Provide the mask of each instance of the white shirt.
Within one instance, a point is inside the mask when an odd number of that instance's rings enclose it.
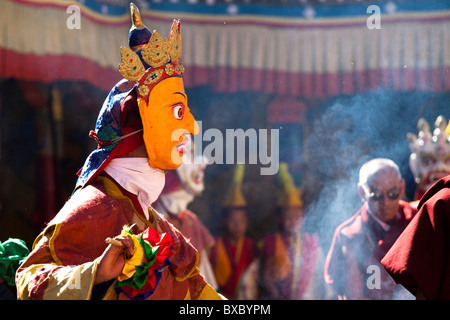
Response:
[[[155,202],[159,196],[165,184],[165,174],[162,170],[156,169],[150,166],[146,157],[125,157],[123,158],[114,158],[107,166],[104,170],[126,190],[136,195],[147,219],[149,219],[149,208],[153,202]]]

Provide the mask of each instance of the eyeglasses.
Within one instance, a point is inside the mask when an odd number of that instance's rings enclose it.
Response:
[[[378,193],[370,192],[367,188],[366,186],[362,185],[362,186],[365,191],[367,195],[368,200],[371,201],[376,202],[383,201],[385,196],[383,192]],[[386,194],[386,197],[391,200],[395,200],[399,198],[401,193],[402,192],[395,192],[391,191]]]

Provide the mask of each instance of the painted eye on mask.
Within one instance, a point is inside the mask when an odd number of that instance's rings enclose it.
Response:
[[[176,105],[172,107],[174,117],[179,120],[181,120],[183,119],[184,111],[184,106],[182,105]]]

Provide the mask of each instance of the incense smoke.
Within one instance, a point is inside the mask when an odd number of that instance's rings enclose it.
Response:
[[[404,178],[410,185],[411,175],[408,163],[409,151],[406,141],[406,132],[414,132],[418,117],[416,108],[418,101],[414,100],[413,94],[400,96],[396,93],[384,91],[378,91],[362,95],[341,98],[325,110],[319,110],[318,114],[313,120],[313,128],[308,140],[308,149],[309,157],[305,175],[305,191],[307,227],[318,233],[322,240],[324,251],[328,250],[335,228],[341,223],[352,216],[363,205],[357,194],[358,173],[361,166],[368,160],[379,157],[389,158],[396,162],[400,169]]]

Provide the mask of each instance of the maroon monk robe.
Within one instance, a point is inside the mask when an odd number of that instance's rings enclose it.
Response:
[[[426,299],[450,299],[450,257],[449,253],[450,237],[450,175],[436,182],[423,196],[418,206],[419,211],[415,217],[397,240],[383,259],[382,264],[397,283],[402,285],[415,295],[418,289],[423,293]]]
[[[339,299],[395,299],[402,288],[395,284],[380,264],[381,260],[410,221],[417,211],[406,202],[401,199],[399,203],[398,216],[395,222],[391,224],[389,230],[385,231],[368,212],[366,202],[357,213],[343,223],[336,229],[330,249],[325,262],[325,281],[333,287]],[[367,283],[372,283],[372,278],[379,269],[380,288],[372,288]],[[379,281],[374,276],[373,281]]]

